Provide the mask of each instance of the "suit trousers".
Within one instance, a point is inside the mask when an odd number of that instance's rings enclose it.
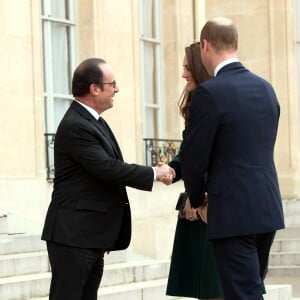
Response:
[[[263,281],[266,275],[268,267],[268,261],[270,249],[274,239],[275,232],[271,232],[269,233],[257,234],[212,240],[212,244],[217,267],[223,290],[225,300],[263,300]]]
[[[102,278],[104,262],[103,258],[104,254],[104,249],[91,249],[74,247],[48,241],[47,246],[48,254],[51,267],[52,275],[50,290],[49,300],[97,300],[97,292]]]

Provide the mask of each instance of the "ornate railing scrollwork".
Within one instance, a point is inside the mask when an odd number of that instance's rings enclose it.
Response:
[[[49,181],[53,181],[54,177],[55,170],[54,165],[54,146],[55,134],[51,133],[45,133],[46,151],[46,156],[47,180]]]
[[[145,155],[146,165],[149,166],[153,166],[157,165],[158,162],[162,162],[167,163],[169,162],[175,157],[179,150],[180,146],[181,140],[171,139],[162,139],[147,138],[143,139],[145,143]]]
[[[147,166],[155,166],[158,162],[162,162],[167,163],[171,161],[179,151],[181,140],[171,139],[160,139],[146,138],[142,140],[144,140],[145,144],[145,157]],[[54,160],[54,146],[55,134],[51,133],[45,133],[46,152],[46,156],[47,180],[49,181],[53,181],[55,173]]]

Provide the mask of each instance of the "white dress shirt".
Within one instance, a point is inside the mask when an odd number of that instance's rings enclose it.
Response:
[[[224,66],[234,62],[239,62],[239,61],[235,56],[234,58],[230,58],[226,60],[225,60],[218,65],[217,66],[214,71],[214,76],[217,76],[217,74],[221,68],[225,67]]]

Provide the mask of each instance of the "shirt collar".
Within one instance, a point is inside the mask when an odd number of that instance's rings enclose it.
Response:
[[[214,76],[217,76],[217,74],[221,68],[225,67],[224,66],[234,62],[239,62],[239,61],[235,56],[234,58],[230,58],[222,62],[218,65],[217,66],[214,71]]]
[[[73,100],[75,101],[82,106],[89,112],[90,112],[90,115],[91,113],[93,117],[97,120],[99,119],[99,115],[98,112],[97,112],[92,108],[81,102],[76,99]]]

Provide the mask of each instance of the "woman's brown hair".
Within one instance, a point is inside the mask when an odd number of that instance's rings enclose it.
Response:
[[[200,54],[200,42],[196,42],[185,48],[185,53],[187,62],[192,78],[197,85],[209,79],[210,77],[207,72],[202,62]],[[189,91],[186,89],[184,89],[179,101],[180,114],[182,115],[185,121],[185,126],[187,127],[189,120],[189,110],[193,91]]]

